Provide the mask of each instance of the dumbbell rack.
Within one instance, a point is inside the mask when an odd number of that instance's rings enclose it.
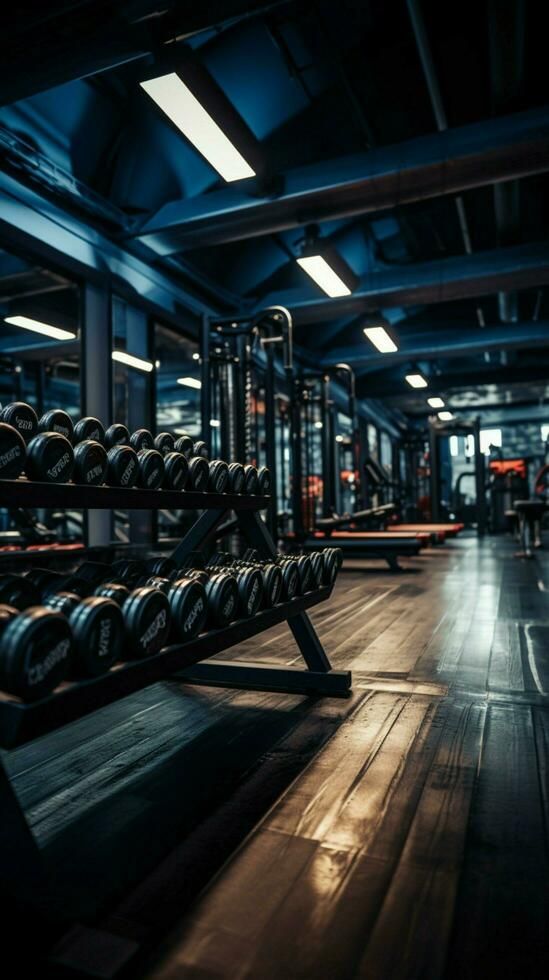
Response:
[[[332,586],[325,586],[261,612],[252,618],[235,621],[225,628],[207,632],[187,643],[168,646],[152,657],[117,664],[107,673],[95,679],[65,683],[52,694],[38,702],[26,704],[11,696],[0,694],[0,747],[10,748],[35,738],[153,683],[175,674],[182,680],[193,683],[319,695],[346,696],[351,686],[351,672],[334,670],[305,611],[331,596]],[[228,523],[233,511],[237,520],[232,521],[262,558],[272,558],[276,553],[275,545],[259,512],[270,505],[270,497],[180,491],[129,489],[31,482],[22,478],[15,481],[0,481],[0,507],[58,507],[108,509],[187,509],[200,511],[200,515],[175,548],[173,558],[180,565],[191,552],[197,551]],[[0,887],[5,885],[11,894],[28,903],[30,892],[33,906],[40,904],[40,895],[47,906],[48,894],[38,850],[0,758],[0,803],[3,811],[0,826]],[[210,657],[286,620],[305,663],[306,669],[232,661],[209,661]]]

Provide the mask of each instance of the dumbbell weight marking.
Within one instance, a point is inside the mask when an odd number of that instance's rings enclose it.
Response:
[[[31,406],[23,402],[15,402],[7,405],[0,411],[0,420],[16,429],[26,442],[30,441],[38,431],[38,419],[35,411]]]
[[[72,648],[72,636],[69,624],[62,614],[43,606],[34,606],[20,613],[14,609],[0,618],[1,633],[0,642],[0,688],[26,701],[37,700],[51,693],[67,675]]]
[[[106,449],[110,449],[120,445],[129,447],[130,437],[130,433],[126,426],[119,423],[115,423],[106,429],[103,442]]]
[[[94,596],[82,599],[73,593],[61,592],[51,596],[46,601],[46,605],[63,613],[69,622],[73,637],[73,655],[70,674],[76,677],[94,677],[106,672],[121,656],[124,633],[124,623],[122,613],[118,605],[110,598]]]
[[[105,437],[105,431],[101,422],[96,417],[84,417],[77,422],[74,427],[73,438],[73,444],[76,445],[88,440],[92,440],[103,445]]]
[[[229,463],[228,470],[228,485],[230,492],[240,494],[244,492],[245,486],[245,477],[243,465],[237,462]]]
[[[143,450],[154,450],[154,441],[151,433],[148,429],[141,428],[132,433],[129,440],[129,445],[138,453]]]
[[[175,580],[153,576],[146,581],[146,585],[160,590],[166,595],[170,604],[172,619],[173,631],[177,640],[190,640],[200,632],[205,623],[207,615],[207,604],[206,591],[203,583],[190,576],[181,576]]]
[[[74,431],[73,422],[69,415],[61,409],[52,409],[43,414],[38,423],[38,428],[39,432],[47,433],[54,432],[63,436],[70,442],[72,442]]]
[[[209,470],[208,489],[213,492],[219,493],[223,493],[227,488],[229,477],[229,467],[223,460],[212,460],[209,464]]]
[[[174,437],[169,432],[161,432],[156,435],[154,439],[154,448],[164,456],[174,451],[175,445]]]
[[[90,438],[79,443],[74,450],[73,482],[88,485],[99,485],[104,484],[108,469],[108,460],[106,451],[100,443]]]
[[[137,455],[131,447],[124,445],[115,445],[108,450],[107,455],[107,464],[106,481],[108,485],[117,487],[130,488],[134,486],[137,480],[139,472],[139,463]]]
[[[165,469],[164,460],[161,454],[155,449],[141,449],[137,454],[139,465],[138,485],[143,488],[148,489],[157,489],[161,487],[165,474]]]
[[[27,448],[26,473],[30,479],[59,483],[70,481],[74,464],[74,455],[72,447],[68,439],[60,433],[47,431],[41,432],[30,441]]]
[[[169,490],[179,491],[184,489],[188,479],[189,467],[186,457],[182,454],[174,451],[175,452],[169,452],[163,457],[165,473],[164,480],[164,486]]]

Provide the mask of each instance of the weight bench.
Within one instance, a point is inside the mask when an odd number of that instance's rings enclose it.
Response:
[[[387,530],[394,533],[409,532],[422,532],[431,533],[434,537],[436,541],[443,543],[448,538],[455,538],[464,528],[464,524],[460,523],[407,523],[405,524],[388,525]]]
[[[403,571],[397,560],[402,557],[413,557],[418,555],[421,549],[429,544],[429,534],[403,533],[398,535],[388,532],[333,531],[327,536],[320,531],[316,531],[313,536],[306,539],[303,545],[305,551],[318,549],[319,540],[324,540],[328,537],[338,547],[343,551],[344,557],[360,559],[374,559],[385,560],[392,571]]]
[[[331,517],[318,519],[315,526],[318,530],[328,534],[332,531],[344,528],[351,528],[356,525],[359,526],[371,521],[384,522],[395,509],[395,504],[391,503],[378,506],[380,507],[366,509],[349,514],[339,515],[335,514]]]

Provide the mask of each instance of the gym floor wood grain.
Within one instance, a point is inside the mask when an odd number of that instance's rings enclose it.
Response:
[[[537,977],[549,963],[549,561],[541,554],[531,562],[515,559],[511,540],[462,538],[403,563],[408,573],[365,572],[357,561],[341,574],[334,598],[311,615],[334,666],[354,670],[353,696],[344,701],[160,684],[8,756],[12,777],[37,837],[81,923],[53,952],[57,962],[92,965],[94,944],[115,947],[133,975],[153,980],[278,980],[296,978],[396,980],[403,978]],[[296,663],[296,649],[285,626],[230,652],[233,657],[277,663]]]

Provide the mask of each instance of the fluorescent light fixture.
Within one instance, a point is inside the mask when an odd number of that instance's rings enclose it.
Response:
[[[210,419],[210,426],[214,428],[220,428],[221,424],[220,420],[218,419],[214,418]]]
[[[323,428],[323,424],[322,421],[318,420],[314,422],[314,427],[318,429],[322,429]]]
[[[76,339],[77,335],[76,333],[63,329],[38,321],[26,316],[17,315],[4,318],[6,323],[25,329],[56,340],[71,340]]]
[[[383,327],[365,327],[363,331],[365,335],[377,349],[382,353],[390,353],[398,351],[398,347]]]
[[[145,372],[151,372],[154,366],[152,362],[146,360],[127,353],[123,351],[115,350],[112,353],[112,359],[115,361]]]
[[[438,413],[438,417],[440,421],[449,421],[453,420],[455,416],[454,416],[452,412],[448,411],[442,411]]]
[[[443,409],[445,404],[443,399],[437,396],[433,396],[435,397],[428,398],[427,401],[430,407],[434,409]]]
[[[196,361],[197,361],[200,359],[200,355],[198,352],[194,352],[192,355],[192,359]]]
[[[200,390],[202,386],[201,380],[190,377],[177,378],[177,383],[195,389]]]
[[[339,443],[341,443],[344,441],[344,437],[341,435],[336,435],[335,437],[335,441]]]
[[[411,387],[416,389],[428,387],[428,382],[420,373],[416,373],[406,375],[406,380]]]
[[[348,287],[332,268],[323,256],[319,255],[297,257],[297,261],[300,266],[329,297],[333,298],[350,295],[351,291]]]
[[[229,182],[255,176],[255,172],[190,90],[176,73],[172,72],[140,83],[143,89],[184,135],[216,170],[225,181]]]

